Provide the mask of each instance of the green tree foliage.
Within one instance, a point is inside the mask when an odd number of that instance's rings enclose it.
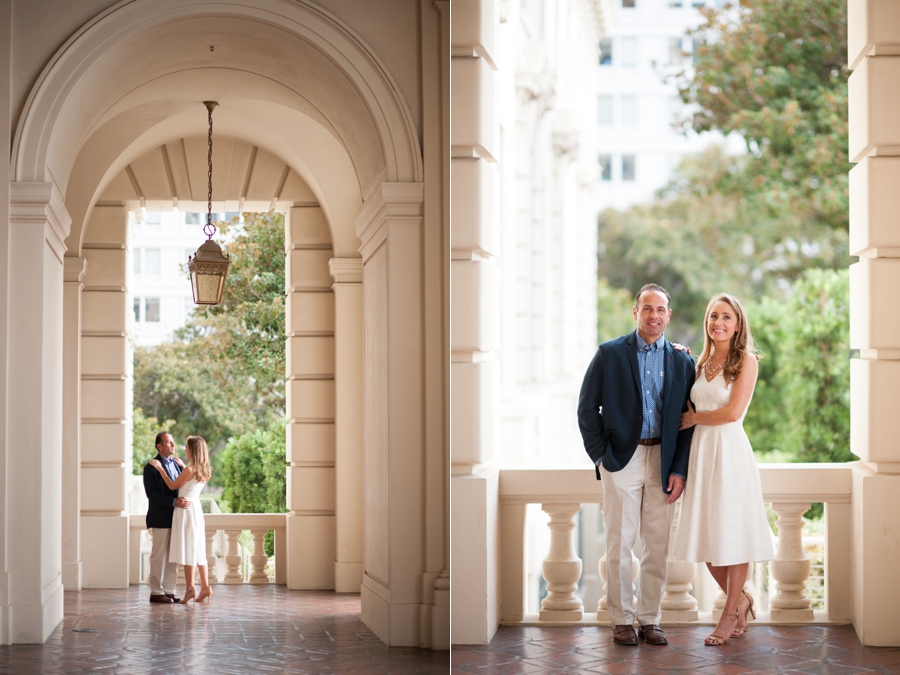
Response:
[[[643,284],[655,280],[673,294],[673,318],[666,336],[697,346],[702,341],[702,319],[707,299],[720,290],[735,293],[748,304],[757,341],[765,354],[746,425],[755,449],[767,457],[797,461],[845,461],[852,458],[849,452],[848,243],[848,202],[846,22],[846,0],[742,0],[737,6],[703,10],[704,22],[688,32],[695,46],[693,68],[676,76],[682,98],[694,112],[684,125],[686,131],[736,134],[746,142],[747,154],[736,157],[713,145],[699,156],[685,158],[671,182],[649,203],[622,212],[606,211],[599,217],[601,308],[614,288],[633,293]]]
[[[157,433],[162,430],[167,430],[174,433],[173,429],[176,423],[170,419],[161,424],[156,417],[145,417],[141,408],[135,408],[133,412],[133,436],[132,440],[133,450],[133,475],[142,475],[144,467],[149,460],[156,456],[155,438]]]
[[[718,182],[720,193],[740,199],[742,220],[785,245],[792,240],[797,250],[786,250],[799,259],[793,263],[801,266],[808,258],[818,266],[835,266],[830,260],[846,256],[846,234],[848,223],[848,118],[847,15],[846,0],[743,0],[735,7],[702,10],[706,21],[689,32],[695,45],[693,73],[680,75],[680,90],[683,100],[696,108],[689,125],[697,132],[716,130],[725,134],[738,133],[746,142],[749,154],[735,163],[733,169]]]
[[[819,270],[809,270],[794,286],[792,294],[785,300],[767,299],[761,302],[751,318],[756,336],[769,359],[763,359],[756,391],[746,419],[746,426],[755,450],[764,452],[776,450],[795,461],[821,461],[840,462],[853,460],[849,445],[849,380],[850,360],[849,337],[849,275],[847,271]]]
[[[601,278],[598,283],[598,344],[625,334],[634,330],[636,326],[632,311],[633,304],[633,296],[623,289],[610,286],[606,279]]]
[[[244,223],[221,224],[222,237],[228,242],[223,247],[232,260],[223,301],[219,306],[198,307],[186,325],[176,333],[175,341],[152,348],[138,348],[135,353],[135,405],[152,417],[175,420],[180,432],[204,436],[214,452],[225,445],[228,439],[266,427],[284,414],[285,379],[284,246],[284,218],[279,214],[246,214]]]
[[[269,428],[257,430],[229,441],[217,463],[217,470],[221,472],[225,488],[223,496],[234,513],[278,513],[286,511],[286,462],[285,419],[274,421]],[[271,556],[274,551],[271,531],[266,538],[266,553]]]

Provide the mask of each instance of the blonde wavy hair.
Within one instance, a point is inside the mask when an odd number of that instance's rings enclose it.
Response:
[[[709,335],[708,329],[709,317],[713,307],[720,301],[729,304],[734,311],[737,322],[735,333],[732,337],[730,345],[730,350],[725,362],[723,373],[726,382],[734,382],[740,374],[745,354],[752,354],[760,358],[754,343],[746,313],[739,299],[727,293],[719,293],[709,301],[704,318],[704,346],[697,364],[697,371],[698,377],[716,349]]]
[[[207,444],[203,438],[199,436],[188,436],[186,443],[186,451],[190,464],[194,471],[194,479],[199,482],[207,482],[211,476],[211,469]]]

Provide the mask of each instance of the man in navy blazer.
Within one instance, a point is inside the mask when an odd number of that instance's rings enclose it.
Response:
[[[636,331],[601,344],[585,374],[578,403],[578,418],[585,448],[604,487],[604,516],[607,550],[607,603],[616,644],[637,645],[639,638],[651,644],[668,644],[664,632],[659,629],[660,605],[666,582],[668,544],[675,501],[680,497],[687,477],[692,428],[679,431],[681,413],[686,410],[696,371],[689,353],[672,347],[663,334],[671,317],[670,296],[662,287],[649,283],[638,292],[632,312],[637,323]],[[637,611],[633,606],[632,550],[639,533],[643,545]],[[636,634],[633,625],[636,617],[640,628]]]
[[[150,603],[171,603],[181,601],[175,594],[177,569],[177,564],[168,560],[168,553],[174,508],[189,508],[190,502],[182,497],[178,497],[177,490],[169,490],[160,474],[148,462],[143,469],[143,484],[149,503],[146,524],[151,536],[152,545],[148,581],[151,590]],[[166,431],[162,431],[157,434],[155,441],[158,452],[156,458],[163,466],[173,481],[177,478],[183,467],[173,456],[175,447],[173,437]]]

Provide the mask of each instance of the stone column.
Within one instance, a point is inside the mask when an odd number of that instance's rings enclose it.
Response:
[[[850,254],[859,256],[859,262],[851,266],[850,348],[860,350],[860,358],[851,360],[851,451],[863,461],[854,465],[851,519],[852,620],[858,635],[864,645],[883,646],[900,644],[900,624],[897,620],[897,609],[900,605],[900,587],[896,583],[896,560],[900,559],[900,521],[892,515],[900,512],[900,446],[896,442],[896,383],[900,376],[900,319],[888,309],[894,302],[895,291],[900,285],[900,233],[896,216],[900,203],[900,193],[896,188],[900,176],[900,120],[895,113],[900,102],[900,60],[896,56],[900,30],[900,6],[890,0],[848,0],[848,65],[854,70],[849,79],[849,160],[858,163],[850,172]]]
[[[63,589],[61,572],[63,368],[64,241],[71,223],[58,188],[53,183],[10,183],[9,240],[3,255],[8,255],[7,340],[7,392],[5,458],[4,545],[6,557],[2,569],[3,641],[18,643],[43,643],[63,617]]]
[[[79,257],[64,257],[63,372],[63,392],[62,543],[62,583],[67,590],[80,590],[82,586],[81,533],[80,512],[81,490],[81,360],[82,302],[83,278],[87,259]]]
[[[423,256],[426,261],[423,272],[424,313],[425,425],[426,459],[425,463],[426,501],[425,528],[426,532],[425,571],[423,575],[422,622],[421,646],[442,650],[450,648],[450,439],[450,252],[450,67],[450,0],[420,0],[422,70],[441,75],[423,79],[423,122],[422,141],[425,190],[424,209],[426,226],[423,232]]]
[[[96,205],[92,213],[84,234],[83,255],[87,261],[82,298],[81,413],[81,509],[83,586],[87,588],[126,588],[129,582],[128,557],[129,524],[127,496],[132,468],[132,445],[131,426],[133,402],[132,372],[133,368],[132,347],[129,335],[133,312],[127,283],[129,239],[128,214],[125,205]]]
[[[422,183],[383,183],[370,193],[355,225],[362,244],[365,329],[364,431],[365,457],[364,461],[365,493],[364,576],[362,590],[362,619],[378,637],[391,646],[419,646],[422,642],[423,576],[425,572],[426,533],[424,525],[426,506],[425,472],[428,447],[425,441],[425,405],[423,283],[422,233],[424,192]]]
[[[335,591],[360,593],[363,571],[363,481],[363,344],[364,338],[363,315],[362,262],[360,258],[333,258],[328,265],[334,281],[333,285],[335,316],[335,436],[336,512]]]
[[[335,327],[334,298],[328,264],[333,255],[328,221],[319,206],[291,207],[286,219],[286,264],[287,396],[287,506],[290,512],[287,518],[287,586],[292,589],[335,589],[335,410]]]
[[[494,495],[493,474],[479,468],[493,456],[497,364],[496,323],[500,308],[496,293],[499,275],[497,218],[499,119],[495,106],[497,91],[496,41],[499,24],[496,0],[472,0],[454,6],[451,18],[451,170],[453,186],[451,205],[451,397],[451,501],[454,514],[467,514],[467,519],[453,515],[451,537],[454,554],[454,583],[451,590],[451,641],[488,643],[498,627],[500,573],[496,556],[475,554],[491,532],[496,530],[497,505],[490,503],[467,504],[459,510],[456,501],[476,495],[490,498]],[[469,593],[469,588],[484,588],[491,592],[481,595]],[[478,542],[478,546],[467,552],[466,542]]]

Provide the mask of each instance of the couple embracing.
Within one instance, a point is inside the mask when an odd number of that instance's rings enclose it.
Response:
[[[774,556],[756,462],[742,423],[756,383],[758,362],[745,312],[739,300],[724,293],[711,298],[704,320],[704,347],[696,365],[685,348],[669,343],[663,334],[672,314],[669,292],[653,283],[638,291],[633,309],[636,331],[600,345],[586,373],[579,397],[578,416],[585,447],[604,486],[604,515],[608,568],[607,601],[615,643],[637,646],[639,639],[654,645],[668,644],[660,625],[661,601],[665,586],[670,533],[676,500],[684,496],[674,550],[677,559],[705,563],[727,598],[720,620],[704,644],[717,646],[747,633],[747,615],[755,615],[752,597],[744,591],[750,562],[771,560]],[[636,611],[633,602],[631,551],[639,535],[643,546]]]
[[[188,465],[174,455],[175,445],[172,435],[166,431],[160,431],[155,438],[158,455],[144,466],[143,477],[144,489],[149,501],[146,523],[152,539],[152,544],[148,582],[151,590],[150,603],[187,603],[192,599],[196,602],[208,601],[212,593],[209,583],[206,550],[205,523],[199,496],[211,475],[208,447],[201,436],[188,436],[185,449]],[[183,600],[175,594],[178,563],[183,565],[187,587]],[[198,595],[194,586],[194,567],[199,571],[201,589]]]

